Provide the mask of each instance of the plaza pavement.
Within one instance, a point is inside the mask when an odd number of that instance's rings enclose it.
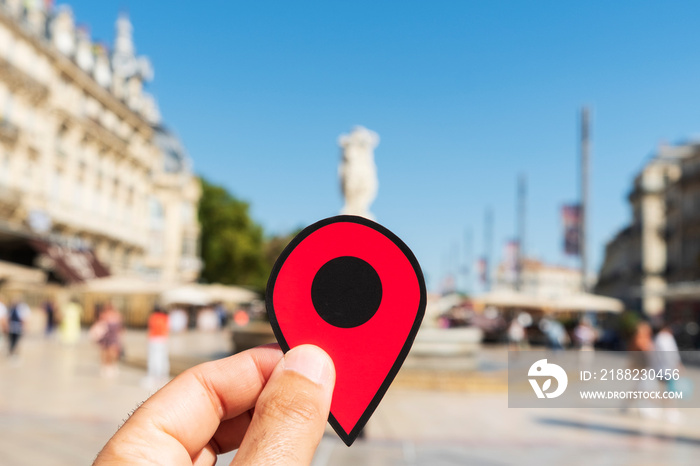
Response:
[[[367,426],[366,438],[347,448],[329,428],[314,458],[314,465],[529,465],[626,465],[697,464],[700,453],[700,420],[695,409],[684,409],[678,423],[647,419],[613,410],[537,409],[508,409],[504,376],[507,357],[504,348],[487,349],[482,354],[484,370],[474,374],[450,374],[400,373]],[[4,357],[4,338],[0,341],[0,465],[71,465],[90,464],[101,447],[133,409],[151,393],[144,383],[145,332],[130,331],[126,339],[126,362],[116,379],[100,379],[97,349],[84,338],[76,347],[66,347],[35,333],[29,335],[21,342],[19,363]],[[171,357],[175,371],[230,351],[227,332],[204,334],[194,332],[171,339]],[[220,458],[220,464],[228,464],[232,454]]]

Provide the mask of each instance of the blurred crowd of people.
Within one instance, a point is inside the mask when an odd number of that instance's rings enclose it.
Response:
[[[0,295],[0,340],[4,337],[7,347],[7,354],[13,362],[20,363],[21,339],[32,326],[35,336],[39,331],[39,311],[44,314],[42,333],[46,339],[55,340],[65,345],[75,345],[83,336],[82,321],[85,313],[78,299],[74,298],[62,305],[50,300],[35,308],[33,313],[28,304],[19,296],[14,296],[10,299],[3,299]],[[147,383],[151,386],[160,386],[169,379],[170,371],[168,340],[170,333],[180,333],[192,328],[202,331],[212,331],[225,327],[229,320],[229,313],[223,305],[220,303],[212,307],[194,308],[174,305],[169,310],[156,305],[147,321]],[[124,340],[125,328],[122,311],[109,301],[96,306],[94,320],[87,330],[87,338],[99,349],[100,359],[100,376],[107,378],[113,378],[119,375],[119,364],[125,355]]]
[[[627,369],[640,371],[644,370],[663,375],[634,382],[638,391],[682,391],[686,397],[692,396],[693,382],[686,374],[683,361],[697,352],[681,353],[680,349],[696,349],[681,346],[684,340],[679,338],[688,327],[688,322],[666,322],[660,319],[646,319],[639,314],[631,312],[605,315],[584,313],[550,314],[511,309],[505,312],[495,308],[486,308],[480,313],[464,306],[455,306],[439,318],[439,325],[445,328],[464,326],[474,326],[482,329],[485,342],[502,344],[506,343],[511,351],[547,349],[551,351],[580,350],[579,363],[585,366],[593,361],[595,349],[627,351]],[[677,423],[681,417],[676,401],[672,399],[631,401],[623,410],[638,413],[641,417],[660,418]],[[697,359],[686,363],[698,364]],[[679,376],[667,377],[675,372]]]
[[[594,349],[617,350],[635,350],[640,347],[639,336],[649,329],[651,340],[659,339],[656,343],[660,351],[677,351],[680,343],[684,342],[683,333],[690,324],[678,322],[672,324],[664,323],[661,319],[647,320],[637,313],[609,314],[579,313],[551,314],[513,309],[505,311],[492,307],[488,307],[479,312],[468,306],[462,305],[453,307],[438,318],[438,327],[445,328],[471,326],[480,328],[484,335],[484,343],[507,343],[511,349],[524,349],[532,346],[549,348],[554,350],[569,349],[579,349],[587,352]],[[682,349],[696,349],[690,347]]]
[[[66,344],[74,344],[80,336],[81,326],[80,322],[82,309],[75,299],[59,310],[54,301],[46,301],[42,307],[46,317],[44,333],[47,338],[52,338],[58,328],[59,340]],[[21,297],[15,297],[6,302],[0,298],[0,333],[5,334],[8,341],[8,356],[17,358],[19,343],[26,331],[31,312],[30,308]]]

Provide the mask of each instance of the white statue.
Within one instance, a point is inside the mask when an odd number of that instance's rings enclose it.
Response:
[[[342,192],[346,203],[340,213],[354,215],[374,219],[368,208],[375,198],[378,190],[378,182],[373,150],[379,144],[379,137],[376,133],[361,126],[356,126],[350,134],[340,135],[338,142],[342,150],[342,158],[339,168],[339,174]]]

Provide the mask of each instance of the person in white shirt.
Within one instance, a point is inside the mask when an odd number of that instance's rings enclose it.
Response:
[[[658,332],[654,340],[654,348],[656,360],[656,369],[662,371],[667,369],[672,370],[681,368],[681,362],[679,350],[671,329],[669,325],[664,325]]]
[[[678,391],[678,379],[673,376],[674,372],[680,373],[683,368],[678,346],[672,332],[670,325],[666,324],[660,328],[654,340],[654,351],[655,369],[663,375],[661,381],[666,392]],[[668,421],[676,423],[680,420],[681,416],[673,400],[662,400],[665,409],[663,413]]]

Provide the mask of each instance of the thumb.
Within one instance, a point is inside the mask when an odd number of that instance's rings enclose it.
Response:
[[[335,380],[335,372],[332,360],[322,349],[312,345],[301,345],[288,351],[273,371],[256,404],[252,419],[244,438],[232,464],[252,464],[309,465],[323,434],[328,417]]]

